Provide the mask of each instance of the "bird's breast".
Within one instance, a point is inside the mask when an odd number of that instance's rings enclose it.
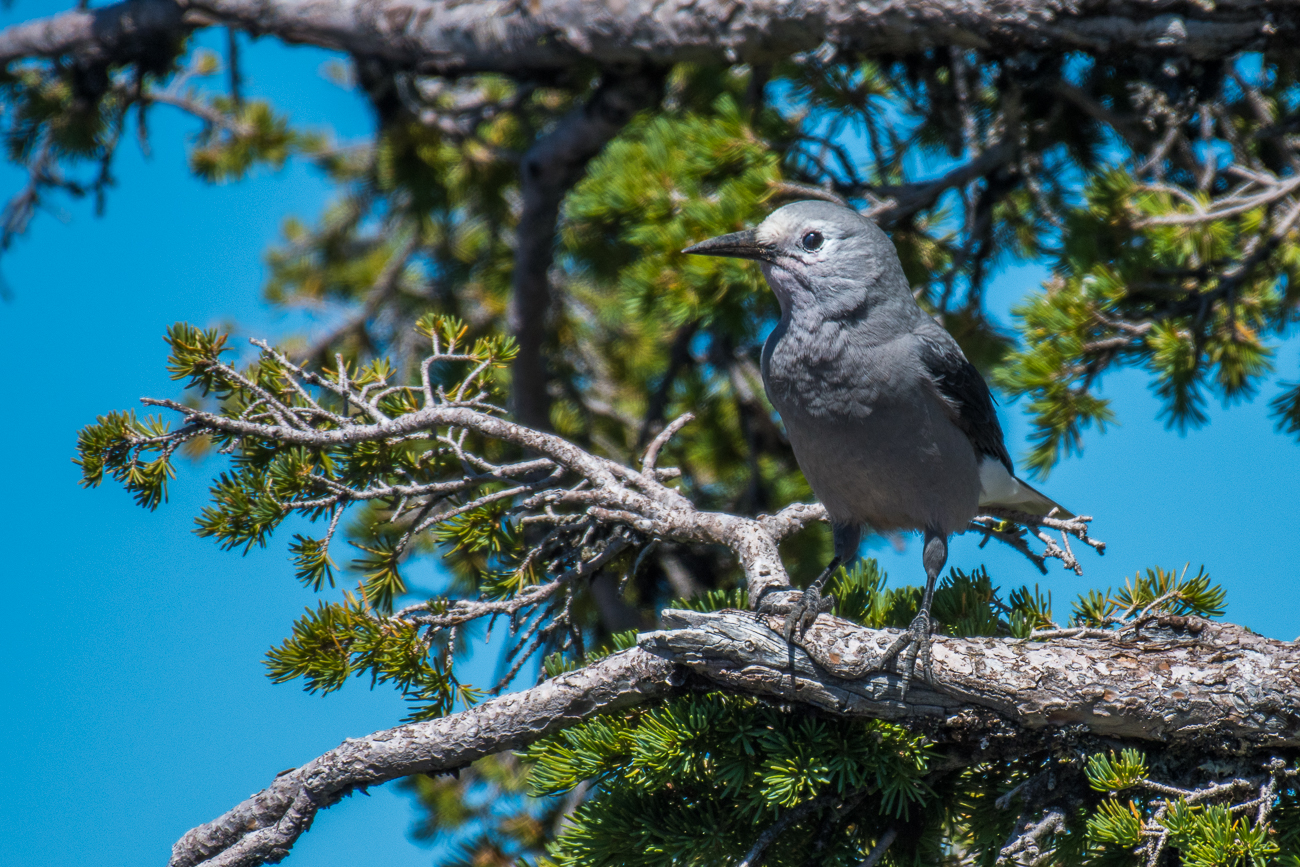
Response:
[[[911,388],[905,377],[909,367],[897,358],[899,348],[891,345],[865,346],[854,343],[845,328],[823,327],[819,328],[778,329],[766,347],[763,367],[764,381],[769,398],[785,419],[802,416],[830,421],[841,417],[845,419],[870,416],[880,406],[906,397]]]
[[[835,521],[870,525],[878,530],[919,529],[929,526],[948,532],[962,528],[978,510],[979,477],[975,453],[968,439],[951,421],[905,340],[865,347],[823,332],[811,343],[788,345],[788,336],[765,352],[764,378],[769,398],[781,415],[798,462],[814,492]]]

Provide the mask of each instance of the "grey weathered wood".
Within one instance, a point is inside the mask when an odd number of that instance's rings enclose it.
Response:
[[[1065,728],[1133,742],[1186,743],[1239,754],[1300,745],[1300,651],[1295,644],[1263,638],[1237,626],[1189,618],[1163,618],[1132,638],[1059,638],[1044,642],[989,638],[936,638],[933,645],[936,687],[913,683],[904,702],[900,697],[900,678],[892,671],[875,671],[876,660],[898,630],[871,630],[828,615],[819,616],[798,647],[790,647],[780,636],[781,620],[741,611],[708,613],[664,611],[666,629],[642,635],[639,648],[612,655],[585,668],[445,718],[400,727],[353,740],[286,774],[227,814],[186,834],[174,847],[171,867],[253,865],[281,860],[319,811],[354,789],[412,774],[453,770],[486,755],[523,746],[547,734],[605,712],[663,698],[683,682],[682,667],[697,676],[691,685],[809,704],[832,714],[923,723],[940,738],[946,729],[971,732],[971,719],[994,719],[1003,730],[1040,731]]]
[[[932,647],[937,688],[914,682],[904,702],[900,700],[900,677],[892,671],[875,671],[877,658],[899,631],[868,629],[828,615],[820,616],[793,653],[795,674],[791,677],[789,645],[779,636],[780,620],[738,611],[705,614],[686,611],[666,611],[663,615],[667,629],[642,636],[641,647],[686,666],[701,677],[725,689],[810,704],[836,714],[895,720],[958,716],[967,711],[994,711],[1023,729],[1080,726],[1099,736],[1172,744],[1214,737],[1221,746],[1243,750],[1300,746],[1300,651],[1295,644],[1264,638],[1238,626],[1192,618],[1168,618],[1129,638],[1060,638],[1042,642],[997,638],[954,639],[936,636]]]
[[[126,57],[143,40],[220,23],[289,41],[334,48],[425,72],[491,71],[532,74],[570,69],[589,62],[608,67],[673,64],[681,61],[763,63],[828,42],[853,51],[897,53],[937,45],[960,45],[1010,53],[1025,49],[1114,53],[1140,51],[1216,59],[1236,52],[1294,43],[1298,21],[1296,0],[1231,0],[1210,4],[1174,4],[1164,0],[1131,0],[1122,4],[1092,0],[748,0],[624,0],[600,3],[589,0],[473,0],[130,0],[94,10],[77,10],[0,31],[0,60],[74,53],[84,58]]]
[[[541,737],[600,713],[637,704],[665,695],[671,687],[672,663],[634,648],[606,658],[583,669],[548,680],[534,688],[494,699],[460,713],[427,722],[414,723],[350,740],[299,768],[280,774],[272,784],[217,819],[187,832],[173,847],[170,867],[255,865],[282,860],[300,835],[309,829],[316,813],[355,789],[414,774],[443,772],[460,768],[481,757],[525,746]]]

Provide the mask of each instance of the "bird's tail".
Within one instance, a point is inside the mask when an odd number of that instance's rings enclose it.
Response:
[[[1015,480],[1022,492],[1022,498],[1010,506],[1030,514],[1044,516],[1051,514],[1055,510],[1054,518],[1069,519],[1076,517],[1076,515],[1016,476]]]
[[[1020,511],[1033,515],[1046,516],[1056,510],[1054,517],[1068,520],[1076,515],[1022,480],[1008,472],[1002,464],[992,459],[986,459],[981,466],[981,487],[980,507],[998,507]]]

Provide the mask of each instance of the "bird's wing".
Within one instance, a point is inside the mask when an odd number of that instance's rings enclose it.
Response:
[[[931,321],[933,328],[925,327],[915,332],[921,362],[954,424],[965,433],[978,455],[992,457],[1006,467],[1008,473],[1014,474],[1014,468],[1006,447],[990,391],[981,374],[966,358],[953,338],[939,326]]]

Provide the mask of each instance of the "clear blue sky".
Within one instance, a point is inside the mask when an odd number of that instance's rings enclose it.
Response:
[[[208,187],[189,178],[181,142],[193,123],[165,110],[153,115],[153,157],[146,161],[132,142],[123,148],[106,218],[95,219],[88,205],[70,206],[64,222],[45,214],[0,266],[16,298],[0,308],[0,355],[21,420],[0,431],[7,463],[4,509],[5,590],[11,617],[3,636],[3,777],[0,865],[162,865],[177,836],[265,786],[277,771],[301,764],[344,739],[392,726],[405,711],[393,694],[357,683],[328,698],[308,696],[292,685],[274,686],[263,676],[262,655],[314,596],[296,584],[281,542],[241,558],[191,535],[192,519],[202,505],[209,468],[183,468],[168,506],[150,515],[117,489],[82,490],[72,458],[77,429],[107,410],[131,407],[140,396],[176,393],[163,368],[163,329],[179,319],[209,326],[233,319],[271,335],[302,326],[261,305],[262,253],[290,213],[312,220],[325,203],[327,187],[301,164],[233,186]],[[1144,375],[1132,371],[1107,381],[1123,426],[1088,438],[1085,457],[1065,462],[1045,486],[1052,496],[1097,518],[1095,532],[1111,546],[1103,559],[1085,553],[1086,579],[1055,570],[1044,580],[1016,555],[959,538],[949,562],[968,569],[984,561],[1004,587],[1037,581],[1053,593],[1061,616],[1079,589],[1114,584],[1151,564],[1204,566],[1229,589],[1229,617],[1270,636],[1290,639],[1300,634],[1290,554],[1296,535],[1293,506],[1300,483],[1300,447],[1274,433],[1262,400],[1213,413],[1210,426],[1181,438],[1160,428]],[[414,812],[404,798],[383,787],[324,811],[287,862],[302,867],[428,864],[431,854],[404,838]],[[345,136],[365,136],[371,123],[363,102],[318,75],[329,54],[263,40],[249,48],[249,91],[269,95],[301,125],[328,124]],[[1003,313],[1042,277],[1030,267],[1000,277],[991,304]],[[876,551],[895,582],[921,577],[915,545],[903,552]],[[1016,406],[1003,407],[1013,453],[1023,449],[1026,426]],[[63,8],[43,0],[5,11],[0,21],[19,20]],[[1300,376],[1300,346],[1292,340],[1276,360],[1286,377]],[[0,196],[17,189],[22,175],[7,167],[0,172]]]

